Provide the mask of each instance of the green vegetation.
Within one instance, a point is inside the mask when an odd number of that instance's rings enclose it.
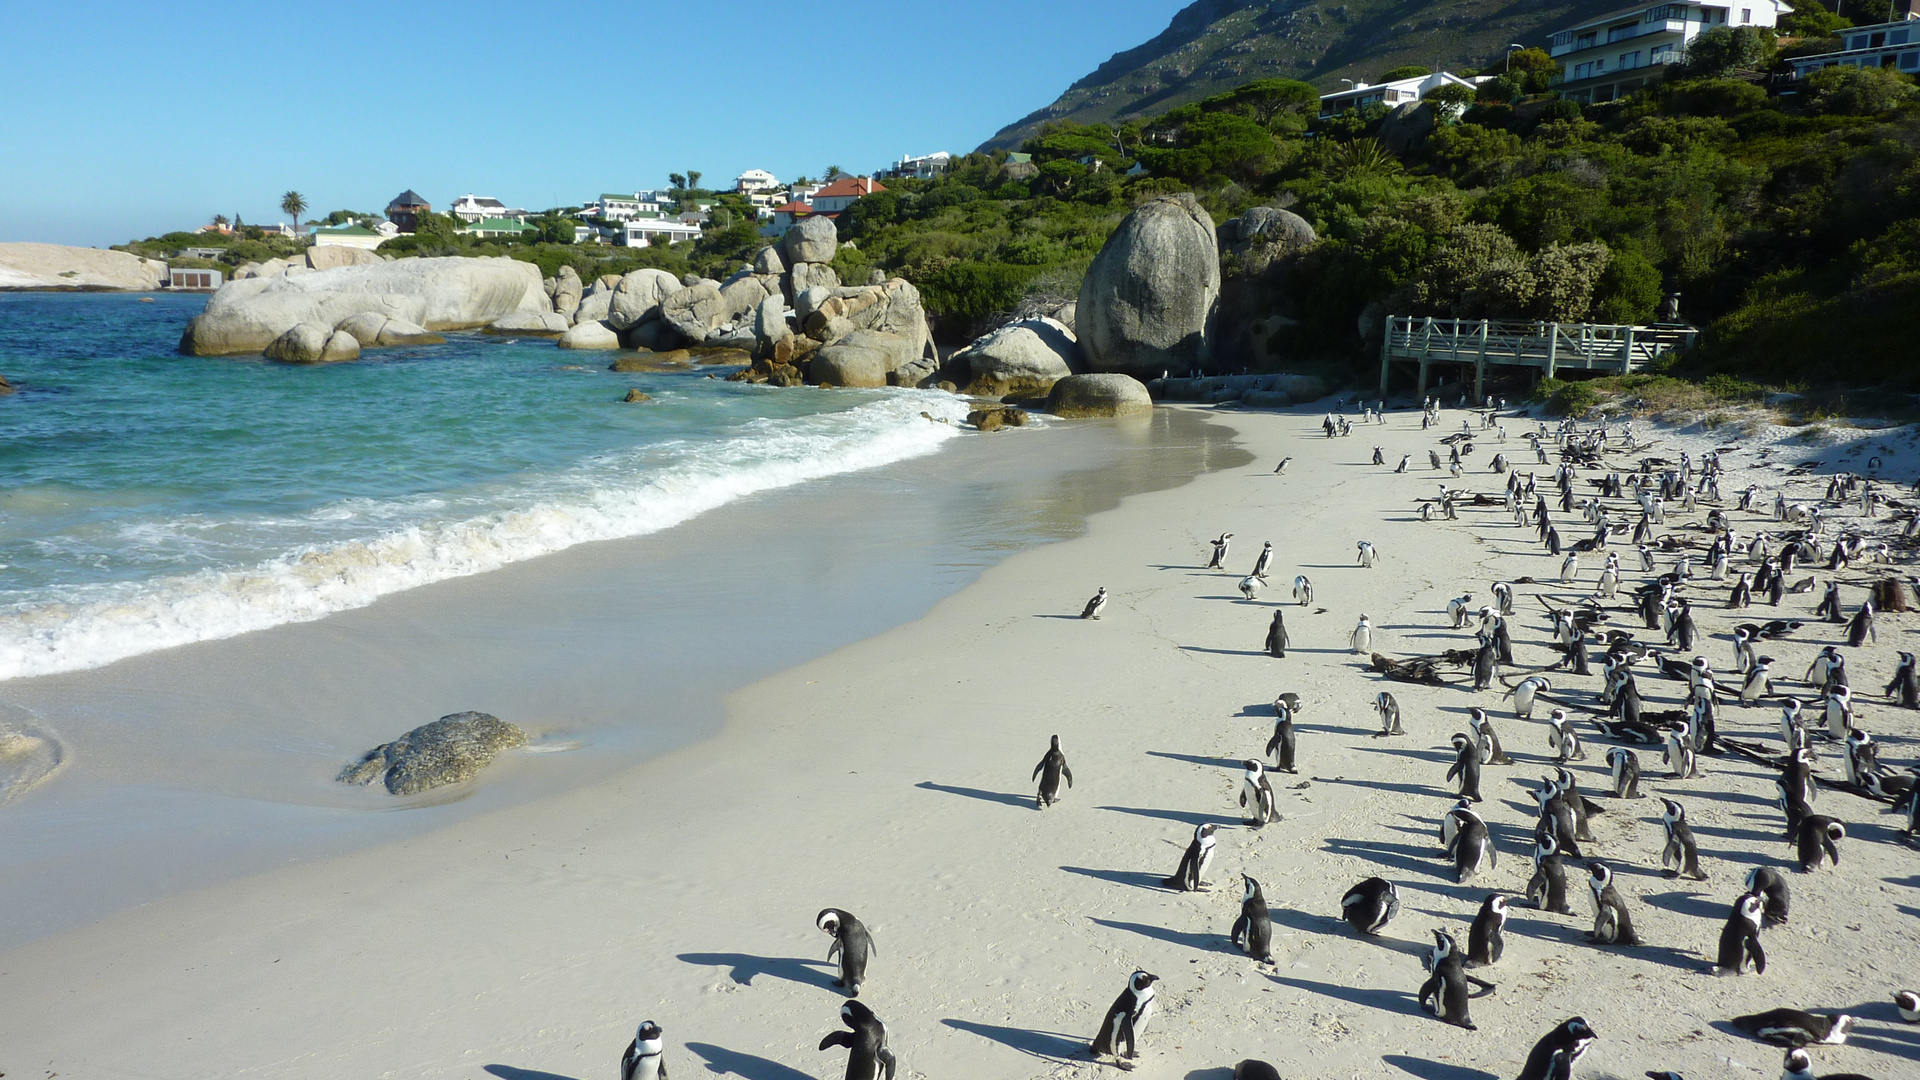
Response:
[[[300,216],[307,208],[303,196],[297,191],[287,191],[280,202],[280,209],[291,216],[293,230],[296,235],[300,233],[299,224]]]

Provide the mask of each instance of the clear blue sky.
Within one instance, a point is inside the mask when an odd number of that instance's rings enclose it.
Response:
[[[297,188],[313,210],[380,209],[399,191],[413,187],[438,209],[469,190],[533,209],[580,202],[602,192],[666,185],[667,173],[698,169],[708,184],[757,166],[784,178],[818,175],[831,165],[865,173],[908,153],[971,150],[1000,127],[1044,105],[1107,57],[1156,35],[1187,0],[814,0],[799,2],[533,4],[412,2],[253,3],[0,0],[0,238],[101,246],[205,223],[214,213],[278,222],[280,195]]]

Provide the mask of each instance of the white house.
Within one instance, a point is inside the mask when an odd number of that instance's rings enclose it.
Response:
[[[779,183],[774,175],[764,170],[750,169],[736,177],[736,193],[745,194],[777,188]]]
[[[885,187],[868,178],[842,176],[830,184],[813,192],[809,201],[812,210],[817,213],[837,214],[865,195],[886,191]]]
[[[1857,27],[1841,32],[1842,51],[1793,58],[1787,61],[1794,68],[1794,78],[1803,79],[1827,67],[1839,66],[1892,68],[1910,75],[1920,71],[1920,15],[1910,15],[1901,20]]]
[[[929,179],[945,174],[952,165],[953,155],[948,152],[941,151],[921,156],[904,155],[883,174],[890,177]]]
[[[509,219],[523,223],[530,214],[524,209],[506,207],[500,200],[490,197],[481,197],[470,193],[456,200],[448,212],[470,224],[487,219]]]
[[[1421,76],[1416,76],[1380,84],[1357,82],[1351,87],[1336,93],[1321,95],[1319,116],[1326,117],[1371,104],[1382,104],[1391,109],[1403,104],[1420,101],[1427,94],[1443,86],[1459,86],[1471,92],[1475,89],[1475,82],[1444,72]]]
[[[654,192],[637,192],[632,194],[616,193],[604,193],[583,208],[583,214],[609,221],[625,221],[640,215],[657,214],[666,209],[667,203],[657,198]]]
[[[1687,45],[1704,32],[1720,27],[1774,27],[1781,15],[1791,12],[1791,0],[1727,0],[1717,3],[1645,3],[1585,21],[1553,34],[1548,53],[1562,65],[1562,81],[1556,88],[1564,98],[1583,104],[1611,101],[1662,77],[1658,69],[1683,59]]]
[[[380,246],[389,237],[355,222],[348,222],[341,225],[316,227],[311,230],[313,246],[337,246],[361,248],[371,250]]]
[[[666,237],[668,243],[700,239],[703,231],[699,225],[666,218],[638,217],[623,223],[620,242],[622,246],[631,247],[647,246],[656,235]]]

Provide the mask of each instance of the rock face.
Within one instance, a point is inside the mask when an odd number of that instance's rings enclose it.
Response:
[[[1051,318],[1037,318],[1009,324],[982,337],[954,355],[951,360],[968,364],[972,381],[966,392],[977,396],[1004,396],[1010,394],[1043,394],[1082,364],[1079,346],[1071,330]]]
[[[372,265],[386,261],[373,250],[341,245],[321,245],[308,248],[304,257],[309,268],[317,270],[330,269],[343,266]]]
[[[481,328],[515,312],[545,310],[546,301],[536,266],[504,258],[421,258],[311,272],[297,275],[230,281],[211,296],[204,312],[192,320],[181,338],[180,351],[192,355],[223,355],[258,352],[299,322],[317,322],[332,327],[361,312],[379,312],[432,331]]]
[[[1049,394],[1047,408],[1050,413],[1067,418],[1109,417],[1151,411],[1154,405],[1145,385],[1130,376],[1116,373],[1072,374],[1056,382]]]
[[[834,221],[823,216],[815,215],[797,222],[785,233],[782,244],[785,262],[789,266],[802,263],[831,263],[838,249],[837,233]]]
[[[1377,133],[1378,140],[1390,152],[1396,155],[1405,155],[1420,146],[1435,129],[1436,121],[1433,107],[1423,102],[1415,101],[1396,106],[1382,122]]]
[[[597,282],[583,294],[580,304],[571,317],[574,324],[604,320],[608,318],[617,283],[613,285],[607,285]]]
[[[840,387],[876,388],[888,386],[888,373],[915,358],[909,353],[910,345],[904,339],[874,331],[855,330],[819,350],[811,361],[810,378],[813,383]]]
[[[519,311],[503,317],[485,327],[486,333],[504,335],[558,337],[568,329],[567,319],[555,312],[535,312]]]
[[[702,342],[718,327],[725,310],[725,303],[722,299],[719,284],[710,280],[702,280],[693,285],[682,289],[665,298],[661,306],[661,319],[680,334],[697,343]]]
[[[296,325],[269,344],[263,352],[267,358],[285,363],[304,364],[344,361],[358,359],[361,352],[360,342],[348,331],[334,329],[325,323],[305,322]]]
[[[38,243],[10,242],[0,244],[0,290],[35,290],[150,291],[159,288],[165,279],[165,264],[146,259],[124,252]]]
[[[0,396],[5,396],[14,393],[15,389],[6,379],[3,375],[0,375]]]
[[[557,344],[562,349],[597,349],[614,350],[620,348],[620,340],[614,330],[605,323],[595,320],[581,322],[570,328],[560,337]]]
[[[769,246],[760,250],[756,255],[753,264],[754,271],[759,274],[780,274],[785,272],[786,268],[784,261],[777,247]]]
[[[348,766],[337,778],[339,782],[365,785],[379,777],[392,795],[408,795],[470,779],[490,763],[501,750],[525,745],[527,737],[519,728],[479,711],[452,714],[408,732],[399,739],[369,751],[360,761]]]
[[[661,302],[682,288],[677,278],[665,271],[652,268],[643,268],[625,275],[614,291],[610,308],[606,318],[616,331],[624,331],[642,322],[659,317]]]
[[[584,288],[577,272],[570,266],[562,266],[557,273],[555,279],[555,289],[551,295],[553,311],[570,319],[573,314],[579,308]]]
[[[1186,372],[1207,360],[1210,325],[1221,284],[1214,223],[1192,195],[1183,193],[1154,198],[1133,211],[1108,239],[1085,275],[1076,306],[1076,331],[1090,367],[1095,371],[1157,376],[1166,370]]]
[[[362,348],[434,344],[445,343],[445,338],[405,320],[393,318],[376,312],[365,312],[342,321],[335,329],[352,335]]]

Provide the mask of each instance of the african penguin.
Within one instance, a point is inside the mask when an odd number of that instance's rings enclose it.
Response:
[[[1241,914],[1232,927],[1231,940],[1252,958],[1263,963],[1273,963],[1271,948],[1272,931],[1267,905],[1258,882],[1250,876],[1243,874],[1245,889]]]
[[[1548,740],[1550,749],[1554,751],[1557,761],[1583,760],[1586,755],[1580,740],[1564,710],[1556,707],[1550,714]]]
[[[1497,869],[1497,856],[1484,821],[1470,809],[1456,808],[1447,815],[1456,822],[1456,829],[1449,845],[1449,855],[1454,859],[1457,883],[1465,883],[1475,876],[1484,862],[1491,868]]]
[[[1614,945],[1640,945],[1641,941],[1634,932],[1629,914],[1623,899],[1613,883],[1613,872],[1604,864],[1595,860],[1589,864],[1590,875],[1589,884],[1595,907],[1595,924],[1590,936],[1596,943]]]
[[[857,1001],[848,1001],[840,1009],[841,1021],[851,1030],[833,1032],[823,1038],[817,1049],[824,1050],[834,1046],[846,1046],[850,1051],[845,1080],[893,1080],[898,1064],[887,1044],[887,1033],[884,1025],[867,1006]]]
[[[1255,828],[1280,820],[1272,787],[1266,776],[1263,764],[1258,759],[1245,759],[1243,781],[1239,804],[1244,810],[1243,819]]]
[[[1902,1021],[1909,1023],[1920,1023],[1920,993],[1903,990],[1894,993],[1893,998]]]
[[[1299,606],[1306,606],[1312,603],[1313,589],[1310,580],[1304,575],[1298,575],[1295,580],[1293,590],[1293,598]]]
[[[1372,651],[1372,627],[1367,615],[1363,613],[1359,616],[1359,621],[1352,633],[1351,637],[1352,653],[1357,654],[1365,654]]]
[[[1213,550],[1210,560],[1204,569],[1219,569],[1224,568],[1224,561],[1226,557],[1234,534],[1229,532],[1210,542]]]
[[[1267,541],[1258,557],[1250,576],[1264,580],[1265,575],[1273,560],[1273,545],[1271,541]]]
[[[1244,1059],[1233,1068],[1232,1080],[1282,1080],[1280,1073],[1271,1065],[1265,1062],[1253,1059]]]
[[[1750,963],[1758,974],[1765,974],[1766,958],[1760,942],[1763,902],[1760,896],[1748,893],[1738,897],[1720,935],[1717,962],[1711,969],[1714,974],[1741,974]]]
[[[640,1024],[635,1038],[624,1052],[620,1067],[620,1080],[667,1080],[668,1073],[663,1057],[662,1028],[656,1023],[648,1019]]]
[[[1362,540],[1357,543],[1358,555],[1357,564],[1365,568],[1373,568],[1378,557],[1372,542]]]
[[[1264,751],[1273,758],[1275,768],[1290,773],[1298,772],[1295,766],[1296,743],[1292,708],[1283,701],[1277,700],[1274,704],[1277,717],[1274,732]]]
[[[1137,1057],[1137,1043],[1153,1013],[1156,993],[1154,986],[1159,976],[1136,970],[1130,977],[1127,985],[1106,1012],[1099,1032],[1090,1046],[1091,1054],[1097,1059],[1104,1056],[1129,1059]]]
[[[1557,1070],[1563,1077],[1598,1037],[1582,1017],[1576,1016],[1563,1022],[1541,1038],[1532,1048],[1517,1080],[1550,1080],[1556,1073],[1556,1055],[1560,1058]]]
[[[835,939],[826,957],[830,963],[839,954],[841,976],[833,984],[845,989],[850,997],[858,997],[868,961],[871,955],[877,954],[870,933],[857,917],[841,909],[828,908],[821,911],[815,920],[818,928]]]
[[[1811,1068],[1811,1055],[1803,1048],[1788,1049],[1784,1057],[1781,1080],[1873,1080],[1860,1073],[1824,1073],[1817,1079]]]
[[[1743,884],[1747,892],[1760,895],[1764,901],[1762,915],[1764,927],[1788,922],[1790,906],[1790,895],[1786,878],[1777,869],[1770,867],[1754,867],[1748,871]]]
[[[1182,891],[1198,891],[1204,889],[1204,877],[1212,859],[1215,843],[1214,834],[1218,826],[1212,823],[1203,823],[1195,827],[1193,838],[1184,853],[1175,874],[1163,880],[1165,887]]]
[[[1065,779],[1068,789],[1073,785],[1072,775],[1060,746],[1060,737],[1056,734],[1051,737],[1050,748],[1033,770],[1033,778],[1038,778],[1040,782],[1036,802],[1036,809],[1044,809],[1057,801],[1061,778]]]
[[[1376,737],[1398,735],[1404,734],[1401,724],[1401,713],[1396,700],[1391,693],[1383,691],[1376,695],[1374,707],[1381,720],[1381,730]]]
[[[1697,844],[1692,831],[1686,820],[1684,807],[1675,801],[1663,798],[1664,812],[1661,820],[1666,834],[1666,842],[1661,855],[1661,865],[1665,876],[1682,876],[1696,880],[1707,880],[1707,875],[1700,869]]]
[[[1459,796],[1477,802],[1482,801],[1480,790],[1480,754],[1476,740],[1463,733],[1455,733],[1450,740],[1456,751],[1456,760],[1445,775],[1447,781],[1459,780]]]
[[[1829,816],[1808,814],[1799,822],[1797,837],[1797,852],[1800,869],[1804,872],[1810,872],[1820,867],[1823,857],[1836,868],[1840,859],[1836,842],[1846,836],[1844,824],[1838,820]]]
[[[1470,983],[1484,994],[1493,992],[1495,986],[1465,973],[1464,960],[1453,937],[1444,930],[1434,930],[1436,944],[1422,960],[1431,975],[1419,989],[1417,1000],[1422,1008],[1444,1022],[1470,1030],[1476,1029],[1469,1016]]]
[[[1468,960],[1478,965],[1491,965],[1498,962],[1504,952],[1504,927],[1508,917],[1507,899],[1503,894],[1493,893],[1486,898],[1471,925],[1469,936]]]
[[[1765,1012],[1735,1017],[1729,1021],[1733,1026],[1762,1041],[1790,1047],[1799,1047],[1814,1044],[1843,1045],[1855,1021],[1847,1014],[1823,1015],[1790,1008],[1776,1008]]]
[[[1272,658],[1284,658],[1289,644],[1289,639],[1281,610],[1275,609],[1263,647]]]
[[[1080,617],[1084,619],[1099,619],[1104,608],[1108,602],[1107,592],[1103,585],[1084,607]]]
[[[1400,903],[1395,886],[1378,876],[1361,881],[1345,893],[1341,903],[1342,915],[1360,934],[1375,935],[1398,913]]]

